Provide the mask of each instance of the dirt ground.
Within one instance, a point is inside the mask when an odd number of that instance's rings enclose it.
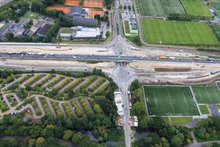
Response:
[[[173,52],[169,51],[155,50],[129,50],[128,53],[132,55],[145,56],[162,56],[177,57],[194,57],[197,55],[190,53],[179,52],[171,51]]]
[[[209,64],[193,63],[181,63],[165,62],[151,62],[145,61],[147,62],[136,62],[130,63],[130,67],[133,68],[138,71],[150,72],[154,72],[154,68],[159,68],[161,67],[166,68],[164,67],[171,68],[191,68],[193,72],[194,71],[215,71],[219,69],[220,69],[220,64]]]
[[[52,54],[50,53],[57,54],[90,54],[105,55],[109,55],[113,54],[113,52],[109,50],[104,48],[94,47],[65,47],[57,48],[54,46],[43,46],[45,47],[37,46],[28,47],[26,46],[0,46],[0,52],[24,52],[37,53]]]
[[[85,62],[69,61],[54,61],[36,60],[17,60],[8,59],[4,60],[0,60],[0,66],[9,66],[26,67],[39,67],[37,68],[44,67],[52,67],[56,68],[63,67],[63,68],[72,67],[76,68],[79,67],[95,68],[106,69],[113,68],[115,64],[111,62],[101,62],[93,64],[83,63]]]

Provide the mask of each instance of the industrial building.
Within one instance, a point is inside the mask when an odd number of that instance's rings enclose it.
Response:
[[[70,11],[67,15],[71,17],[75,16],[86,17],[88,16],[88,14],[86,10],[86,9],[79,7],[74,6],[70,8]]]
[[[22,33],[25,31],[24,26],[30,21],[26,19],[19,19],[21,20],[17,23],[16,23],[13,21],[9,21],[0,31],[0,39],[2,40],[6,39],[5,38],[6,33],[9,33],[10,32],[14,34],[15,36],[22,35]]]
[[[73,16],[73,26],[78,26],[93,27],[94,28],[98,27],[98,20],[90,18],[87,18],[79,16]]]
[[[99,28],[95,28],[83,27],[79,26],[77,27],[65,28],[61,28],[60,31],[60,37],[65,40],[68,40],[72,38],[75,39],[99,39],[100,35],[101,36],[100,30]]]
[[[39,29],[39,32],[38,30],[36,34],[38,34],[36,35],[42,37],[46,37],[46,34],[48,31],[52,26],[51,24],[45,24],[44,26]]]
[[[114,98],[115,103],[117,108],[117,113],[121,116],[125,115],[124,114],[123,110],[123,106],[122,93],[120,92],[114,92],[115,97]]]

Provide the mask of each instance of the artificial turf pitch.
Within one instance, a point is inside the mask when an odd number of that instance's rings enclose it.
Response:
[[[146,97],[148,107],[148,111],[150,115],[198,115],[199,113],[195,103],[193,100],[193,97],[189,87],[184,87],[164,86],[144,86],[145,97]]]
[[[182,2],[187,13],[188,14],[192,15],[193,16],[200,16],[207,17],[211,17],[211,15],[205,5],[202,1],[203,0],[182,0]]]
[[[214,85],[204,85],[192,86],[193,92],[196,98],[198,103],[206,103],[210,104],[215,103],[220,103],[220,92],[217,86],[218,85],[212,84]]]
[[[142,27],[144,34],[145,39],[148,43],[159,44],[184,45],[217,45],[218,41],[211,29],[206,23],[192,22],[186,22],[172,21],[156,19],[144,19],[146,18],[142,19]]]
[[[178,13],[180,14],[185,13],[184,9],[181,4],[179,0],[138,0],[140,10],[142,15],[145,16],[168,16],[170,14],[174,13]]]

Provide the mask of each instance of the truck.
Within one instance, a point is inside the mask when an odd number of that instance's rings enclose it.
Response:
[[[168,58],[174,60],[176,58],[174,57],[170,57]]]
[[[167,59],[167,57],[165,56],[160,56],[159,59]]]

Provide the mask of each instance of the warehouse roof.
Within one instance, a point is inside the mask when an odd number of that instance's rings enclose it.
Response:
[[[73,19],[73,25],[75,26],[79,26],[94,27],[98,27],[98,21],[96,19],[86,18],[78,16],[74,16]]]
[[[37,35],[42,36],[46,36],[46,34],[48,31],[52,26],[51,24],[45,24],[37,33]]]

